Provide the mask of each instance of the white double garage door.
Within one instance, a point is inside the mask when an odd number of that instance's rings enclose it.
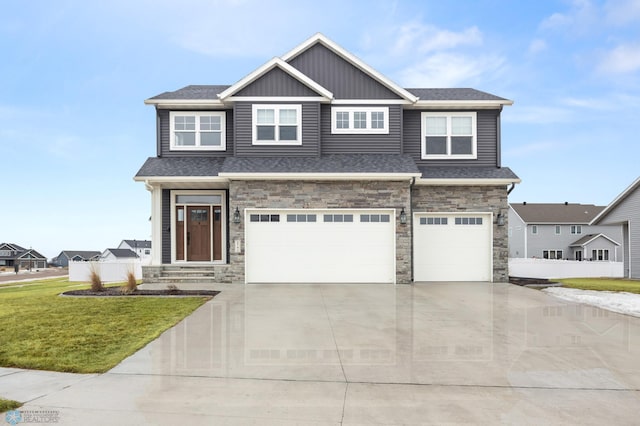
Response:
[[[245,270],[247,283],[394,283],[396,274],[396,219],[398,212],[394,209],[371,209],[325,210],[305,209],[287,210],[247,209],[245,220]],[[414,281],[487,281],[491,279],[491,225],[490,214],[415,214],[413,245]]]

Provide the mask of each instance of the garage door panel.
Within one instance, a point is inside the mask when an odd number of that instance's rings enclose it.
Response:
[[[416,214],[414,222],[414,281],[489,281],[491,277],[491,215],[485,214],[437,213],[439,214]]]
[[[360,213],[371,213],[368,211],[298,210],[300,211],[266,211],[261,213],[280,214],[280,222],[248,222],[246,234],[246,268],[247,282],[253,283],[284,282],[386,282],[390,283],[395,281],[395,230],[392,221],[393,211],[376,212],[389,215],[389,222],[367,223],[360,222]],[[288,222],[286,216],[315,214],[316,222]],[[337,215],[344,221],[344,215],[350,215],[351,222],[325,222],[324,214]]]

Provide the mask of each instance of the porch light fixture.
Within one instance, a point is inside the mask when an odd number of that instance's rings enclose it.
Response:
[[[496,222],[498,226],[504,226],[505,224],[505,217],[503,213],[501,212],[499,212],[497,216],[497,218]]]
[[[239,209],[237,206],[236,208],[233,215],[233,222],[237,224],[240,223],[240,214]]]
[[[400,223],[404,225],[405,224],[407,223],[407,216],[405,211],[403,207],[400,213],[399,220],[400,218]]]

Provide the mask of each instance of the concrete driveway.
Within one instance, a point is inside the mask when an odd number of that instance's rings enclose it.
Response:
[[[220,295],[107,374],[71,378],[67,388],[47,391],[24,406],[23,411],[55,411],[61,424],[87,425],[198,424],[449,424],[637,424],[640,411],[640,319],[581,305],[571,305],[537,291],[506,284],[470,283],[437,283],[410,285],[279,285],[223,287]],[[0,393],[7,397],[7,381],[0,377]],[[12,375],[17,384],[21,373],[17,372]]]

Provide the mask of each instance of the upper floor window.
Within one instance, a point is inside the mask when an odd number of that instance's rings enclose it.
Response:
[[[582,234],[582,230],[581,225],[571,225],[571,234]]]
[[[170,150],[226,150],[225,120],[226,115],[224,111],[189,112],[173,111],[170,114]]]
[[[561,226],[559,225],[555,225],[555,235],[560,235],[561,233]]]
[[[302,110],[301,105],[272,105],[254,104],[252,113],[253,121],[253,144],[274,145],[302,145],[301,124],[301,120]]]
[[[477,159],[476,112],[424,112],[421,114],[422,122],[422,136],[421,153],[423,159]]]
[[[531,232],[533,235],[537,235],[538,233],[538,226],[536,225],[532,225],[531,228]]]
[[[389,107],[332,107],[332,133],[337,134],[388,134]]]

